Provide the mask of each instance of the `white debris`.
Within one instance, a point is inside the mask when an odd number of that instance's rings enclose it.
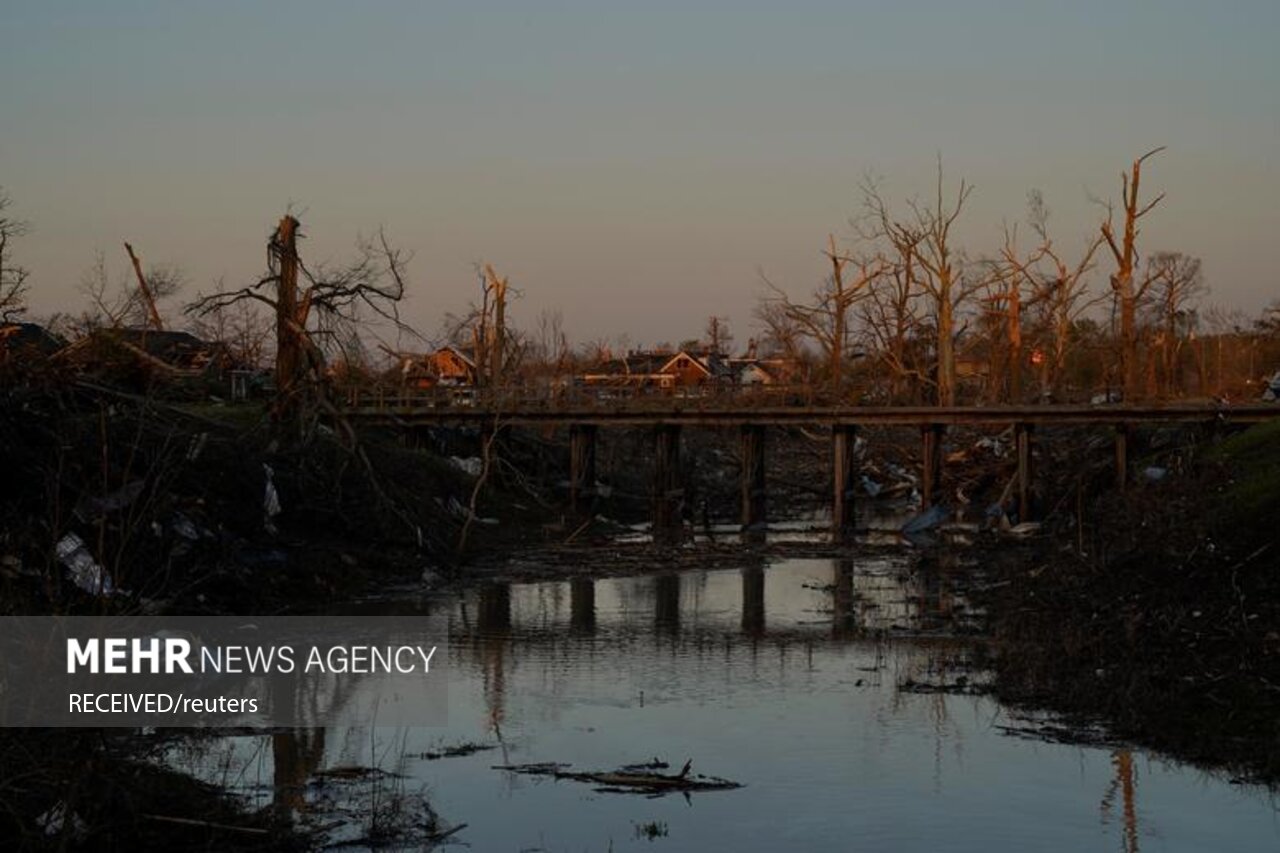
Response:
[[[456,467],[471,476],[478,477],[482,473],[483,467],[483,460],[479,457],[450,457],[451,463]]]
[[[274,473],[270,465],[263,464],[266,481],[263,505],[264,519],[264,527],[270,534],[275,534],[277,530],[272,519],[281,513],[281,506],[278,494],[273,481]]]
[[[73,811],[68,808],[65,801],[59,800],[56,804],[37,818],[36,823],[43,831],[46,837],[54,837],[66,834],[71,840],[81,840],[87,832],[87,827],[83,820]]]
[[[92,595],[107,596],[114,594],[112,581],[105,571],[94,559],[81,538],[76,533],[68,533],[56,544],[56,553],[58,558],[66,567],[73,582],[82,590]]]

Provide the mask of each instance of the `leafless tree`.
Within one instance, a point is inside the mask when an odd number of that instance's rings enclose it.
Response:
[[[1208,290],[1203,278],[1200,259],[1177,252],[1161,251],[1148,257],[1146,263],[1146,280],[1151,282],[1150,298],[1145,306],[1148,316],[1156,330],[1156,342],[1161,354],[1161,364],[1165,394],[1172,395],[1182,391],[1179,370],[1180,354],[1184,343],[1195,330],[1195,306]]]
[[[850,347],[850,310],[866,293],[871,284],[889,269],[889,264],[879,256],[852,257],[838,252],[833,235],[829,235],[828,246],[824,253],[832,267],[832,273],[813,295],[812,303],[796,303],[785,291],[766,279],[765,283],[771,291],[764,301],[768,306],[757,311],[757,317],[765,322],[783,320],[818,346],[827,367],[827,377],[833,392],[838,398],[844,389],[844,363]],[[851,277],[845,271],[851,264],[855,268]]]
[[[160,316],[160,304],[181,292],[186,284],[186,276],[179,267],[167,264],[152,264],[143,272],[139,261],[134,265],[136,281],[145,282],[145,287],[132,284],[128,275],[112,276],[105,253],[98,251],[93,263],[81,277],[80,291],[88,297],[92,307],[89,313],[82,316],[80,324],[84,329],[139,327],[163,328],[164,324]],[[136,255],[130,252],[131,260],[137,261]]]
[[[1146,160],[1165,149],[1159,146],[1134,160],[1129,173],[1122,173],[1122,202],[1124,213],[1123,235],[1117,240],[1113,223],[1113,207],[1108,203],[1100,231],[1115,260],[1116,270],[1111,276],[1111,286],[1120,316],[1120,360],[1126,400],[1133,400],[1139,395],[1139,381],[1137,309],[1153,279],[1149,277],[1137,282],[1138,264],[1137,242],[1139,221],[1165,197],[1163,192],[1145,205],[1140,204],[1139,189],[1142,165]]]
[[[889,375],[889,398],[894,401],[900,400],[909,383],[918,388],[931,384],[926,367],[920,363],[918,349],[914,342],[921,330],[920,319],[921,291],[915,286],[914,269],[914,255],[915,243],[894,246],[898,261],[889,272],[872,283],[866,298],[858,304],[857,314],[862,335],[871,356]]]
[[[983,300],[988,318],[998,322],[998,335],[1004,342],[1006,368],[1003,372],[1007,380],[1007,397],[1012,402],[1021,402],[1023,393],[1023,314],[1038,282],[1034,270],[1045,254],[1044,244],[1035,247],[1025,256],[1019,251],[1017,227],[1006,225],[1000,260],[987,264],[988,274],[983,283],[987,293]]]
[[[270,347],[272,335],[271,320],[265,313],[260,303],[252,300],[241,300],[231,304],[214,306],[208,312],[192,318],[192,332],[205,340],[220,342],[226,346],[235,362],[246,367],[263,367],[271,353]],[[214,293],[224,293],[226,288],[220,279],[214,286]]]
[[[726,317],[713,315],[708,318],[704,332],[704,344],[711,353],[728,355],[733,341],[733,336]]]
[[[7,322],[24,312],[26,307],[26,297],[29,287],[29,270],[13,261],[13,242],[28,233],[29,225],[26,221],[14,218],[6,213],[11,201],[4,190],[0,187],[0,321]]]
[[[960,311],[983,282],[967,278],[964,260],[954,248],[952,230],[973,188],[961,179],[953,199],[946,196],[942,163],[939,157],[934,197],[931,202],[908,201],[910,216],[903,219],[894,216],[874,182],[864,182],[865,233],[888,242],[897,252],[902,263],[904,253],[911,259],[913,283],[925,293],[934,321],[937,403],[942,406],[955,406],[955,347],[957,335],[956,320]]]
[[[279,422],[299,427],[304,438],[320,412],[335,413],[326,391],[327,352],[337,348],[349,359],[351,352],[340,348],[351,341],[363,309],[403,330],[410,331],[399,319],[398,306],[405,293],[404,269],[408,259],[402,251],[392,247],[382,230],[372,240],[358,239],[356,257],[343,265],[308,270],[298,253],[299,221],[291,215],[283,216],[268,242],[267,274],[255,283],[239,289],[200,297],[186,309],[197,318],[250,299],[263,305],[274,315],[276,327],[276,415]]]
[[[563,327],[563,315],[561,311],[544,309],[538,316],[534,338],[531,344],[532,355],[552,376],[562,375],[568,368],[571,355],[567,337]]]
[[[1056,394],[1061,392],[1071,334],[1076,322],[1091,308],[1104,299],[1104,295],[1089,295],[1086,275],[1094,268],[1094,257],[1105,239],[1100,234],[1089,240],[1074,264],[1068,263],[1064,255],[1055,245],[1048,228],[1049,210],[1039,190],[1033,190],[1029,195],[1029,221],[1041,240],[1042,262],[1041,270],[1036,274],[1032,301],[1051,342],[1051,356],[1048,360],[1049,386]]]
[[[752,313],[761,332],[760,343],[762,351],[767,354],[781,357],[794,362],[800,361],[805,354],[804,335],[800,326],[787,312],[782,304],[776,301],[767,299],[759,301]]]

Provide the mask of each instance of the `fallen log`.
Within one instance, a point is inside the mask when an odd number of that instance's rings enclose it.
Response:
[[[496,765],[492,768],[524,775],[546,776],[559,780],[577,781],[598,786],[595,790],[603,792],[654,794],[735,789],[743,786],[739,783],[721,778],[689,773],[692,761],[687,761],[679,774],[668,774],[626,767],[613,771],[573,771],[568,769],[571,765],[555,763],[545,763],[514,765]]]

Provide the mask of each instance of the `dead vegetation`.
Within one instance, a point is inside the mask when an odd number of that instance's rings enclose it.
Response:
[[[994,639],[997,696],[1014,704],[1052,708],[1085,719],[1104,719],[1119,737],[1134,739],[1192,761],[1231,768],[1232,772],[1273,782],[1280,778],[1280,586],[1272,525],[1279,498],[1280,433],[1274,423],[1256,427],[1218,443],[1174,442],[1149,450],[1146,474],[1127,496],[1099,494],[1096,483],[1084,482],[1077,511],[1064,506],[1057,526],[1056,548],[1028,561],[993,561],[999,581],[980,594],[989,611]]]
[[[628,765],[613,771],[573,771],[568,764],[544,763],[513,765],[496,765],[494,769],[524,775],[549,777],[554,779],[580,782],[593,785],[597,793],[626,793],[650,796],[661,796],[671,793],[685,793],[730,790],[742,787],[739,783],[720,778],[691,773],[692,760],[686,761],[681,770],[673,774],[660,772],[670,767],[666,762],[655,759],[651,762],[640,765]]]

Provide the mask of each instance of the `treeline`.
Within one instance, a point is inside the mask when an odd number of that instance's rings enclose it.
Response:
[[[1086,240],[1065,244],[1051,228],[1049,207],[1039,191],[1031,191],[1023,221],[1005,226],[996,251],[974,256],[954,236],[974,187],[946,180],[939,160],[932,196],[893,204],[875,182],[864,182],[848,245],[829,237],[824,250],[831,271],[812,293],[800,298],[767,280],[753,310],[754,332],[737,352],[726,319],[712,315],[701,338],[659,344],[650,349],[767,360],[785,366],[786,381],[844,402],[957,404],[1054,400],[1257,396],[1280,363],[1280,299],[1255,318],[1208,302],[1209,288],[1199,259],[1177,251],[1143,247],[1140,225],[1165,199],[1142,187],[1142,169],[1161,148],[1137,158],[1121,176],[1119,202],[1099,202],[1096,226]],[[594,338],[572,347],[559,311],[544,311],[532,322],[520,323],[508,304],[518,291],[489,264],[477,265],[478,296],[464,313],[446,315],[435,335],[424,335],[400,319],[408,257],[381,235],[358,243],[350,261],[311,269],[295,249],[301,223],[287,215],[268,240],[268,272],[255,284],[198,295],[166,322],[186,283],[179,268],[144,265],[127,243],[133,273],[113,280],[101,254],[80,282],[87,307],[46,319],[50,331],[73,340],[99,329],[184,327],[202,339],[220,342],[240,365],[273,370],[281,391],[297,383],[393,383],[427,352],[449,343],[473,360],[475,385],[550,388],[633,349],[629,339]],[[30,273],[14,259],[28,224],[8,214],[9,199],[0,192],[0,313],[7,324],[25,315]]]

